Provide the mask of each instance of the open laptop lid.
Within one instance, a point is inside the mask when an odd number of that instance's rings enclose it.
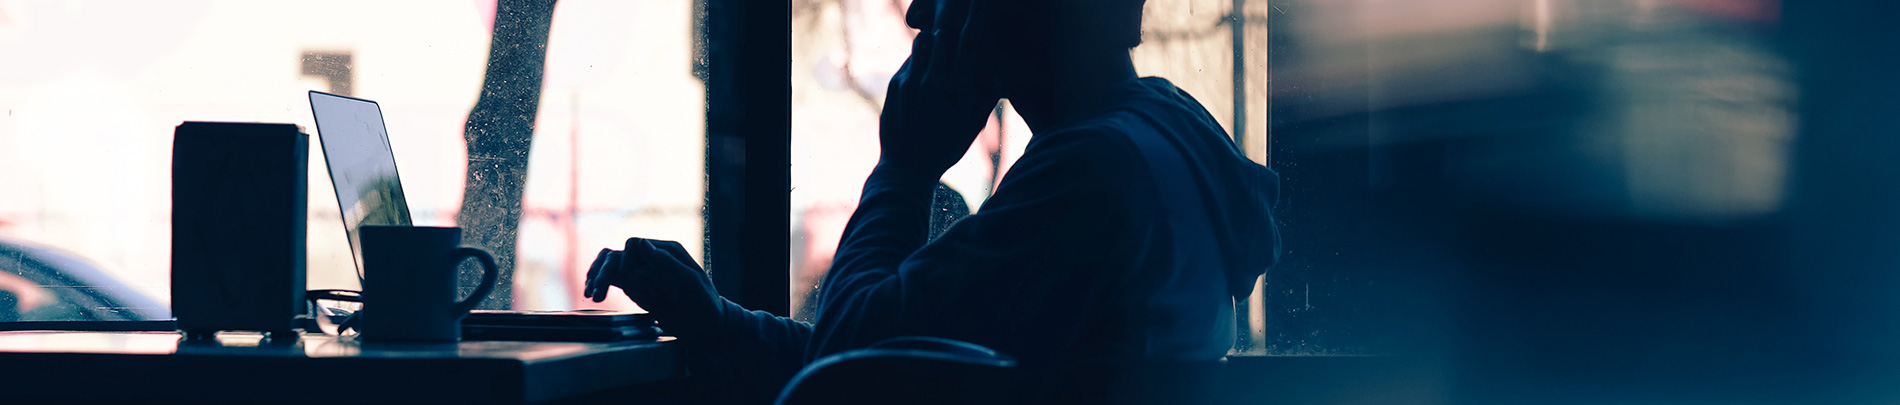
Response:
[[[411,225],[411,215],[404,195],[379,105],[372,101],[310,90],[309,96],[324,156],[336,194],[359,280],[362,275],[362,252],[358,230],[365,225]]]

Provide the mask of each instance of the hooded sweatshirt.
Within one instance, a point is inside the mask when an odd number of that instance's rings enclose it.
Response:
[[[874,170],[816,297],[818,314],[811,325],[727,304],[724,338],[689,346],[696,372],[740,378],[729,386],[753,386],[761,395],[775,391],[804,365],[821,357],[900,336],[933,336],[980,344],[1014,357],[1024,370],[1071,370],[1087,364],[1130,364],[1147,361],[1214,362],[1226,355],[1236,336],[1233,300],[1250,295],[1255,279],[1277,260],[1280,239],[1271,212],[1278,193],[1278,175],[1247,158],[1200,103],[1162,78],[1144,78],[1119,85],[1092,116],[1035,136],[980,211],[956,223],[936,239],[926,241],[935,178],[885,167]]]

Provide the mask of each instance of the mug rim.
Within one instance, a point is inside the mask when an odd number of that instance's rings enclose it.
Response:
[[[429,229],[459,229],[459,227],[453,226],[422,226],[400,225],[360,225],[358,229],[383,228],[406,228]]]

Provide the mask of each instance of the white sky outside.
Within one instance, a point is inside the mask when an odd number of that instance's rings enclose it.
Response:
[[[0,237],[51,245],[84,256],[160,302],[168,300],[170,144],[173,127],[186,120],[297,123],[316,136],[305,91],[327,89],[321,79],[299,75],[303,51],[350,52],[354,59],[354,96],[379,101],[417,225],[452,225],[460,201],[465,155],[461,128],[477,97],[488,49],[493,0],[371,1],[0,1],[0,77],[0,222]],[[557,8],[526,200],[530,214],[524,221],[518,266],[518,303],[525,308],[568,309],[579,301],[572,272],[560,272],[566,254],[575,254],[583,267],[599,247],[616,246],[628,235],[679,240],[697,255],[702,229],[699,209],[703,195],[703,90],[690,73],[690,0],[562,0]],[[309,288],[355,288],[354,274],[321,154],[313,141],[311,150]],[[579,241],[571,245],[550,213],[566,213],[570,202],[571,137],[579,136]]]

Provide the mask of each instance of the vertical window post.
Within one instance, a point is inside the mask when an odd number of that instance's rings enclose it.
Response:
[[[790,211],[790,32],[790,3],[785,1],[703,0],[706,14],[703,47],[706,59],[707,117],[706,168],[707,172],[705,264],[721,294],[750,309],[763,310],[782,316],[789,316]]]

